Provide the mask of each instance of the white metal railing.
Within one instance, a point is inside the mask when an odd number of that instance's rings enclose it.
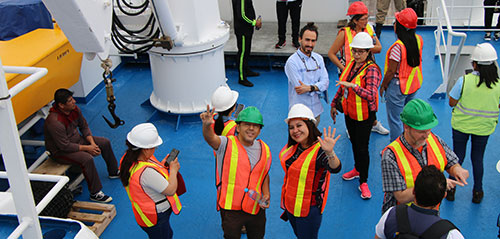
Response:
[[[439,56],[441,70],[442,74],[442,82],[440,86],[435,90],[431,98],[444,98],[446,94],[447,86],[449,79],[450,72],[454,72],[458,62],[460,54],[464,45],[465,41],[467,37],[467,34],[462,32],[455,32],[451,23],[446,4],[444,0],[440,0],[441,4],[437,9],[438,19],[439,17],[437,29],[434,31],[435,36],[435,40],[436,44],[435,49],[435,55]],[[453,37],[460,37],[460,42],[457,46],[457,52],[450,66],[452,47]],[[442,52],[445,55],[444,60],[441,56]],[[444,33],[445,29],[447,31],[446,38]],[[441,49],[441,43],[443,43],[443,51]],[[443,20],[445,24],[443,27]]]
[[[41,229],[38,218],[38,214],[42,209],[51,199],[46,199],[36,208],[30,186],[29,179],[19,137],[19,134],[12,105],[12,97],[16,95],[24,89],[32,84],[48,73],[46,68],[24,67],[3,67],[0,60],[0,132],[2,132],[2,137],[0,137],[0,147],[2,150],[3,159],[7,173],[3,174],[8,178],[19,223],[19,225],[8,238],[17,238],[22,235],[25,238],[31,238],[35,239],[42,238]],[[14,86],[9,91],[5,78],[4,71],[8,73],[13,73],[30,74],[30,76]],[[30,177],[40,177],[36,175]]]
[[[36,210],[37,214],[40,214],[50,202],[64,186],[70,179],[66,176],[50,175],[32,174],[28,174],[29,180],[39,181],[54,182],[56,183],[53,187],[43,198],[36,206]],[[33,219],[29,217],[23,217],[19,226],[10,234],[8,238],[19,238],[24,230],[33,223]],[[7,178],[7,173],[3,171],[0,171],[0,178]]]

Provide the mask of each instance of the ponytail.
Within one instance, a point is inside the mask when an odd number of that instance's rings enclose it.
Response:
[[[121,162],[120,167],[120,179],[124,187],[128,186],[129,184],[129,180],[131,175],[130,173],[130,169],[134,163],[138,162],[138,159],[142,150],[143,149],[138,148],[133,145],[127,140],[126,139],[126,144],[128,148]]]
[[[236,102],[233,106],[226,110],[222,112],[219,112],[218,115],[217,119],[215,121],[214,127],[214,131],[216,135],[221,135],[224,129],[224,125],[223,116],[229,116],[229,115],[234,108],[236,107]]]
[[[398,38],[398,39],[402,41],[407,52],[406,57],[407,64],[412,67],[415,67],[420,65],[421,64],[421,60],[420,51],[418,47],[418,44],[417,37],[415,33],[415,29],[408,29],[406,28],[397,21],[396,22],[396,34]]]

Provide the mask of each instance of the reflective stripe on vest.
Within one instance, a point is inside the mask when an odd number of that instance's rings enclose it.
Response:
[[[153,155],[149,162],[140,161],[134,164],[130,169],[130,174],[129,185],[125,187],[128,195],[131,202],[133,211],[137,222],[140,226],[149,227],[156,225],[157,221],[156,203],[144,192],[140,183],[140,177],[145,169],[149,167],[154,169],[163,175],[168,181],[168,170],[159,163]],[[174,213],[179,215],[182,206],[176,193],[174,196],[166,196],[167,199]]]
[[[221,136],[224,136],[235,135],[236,123],[234,120],[229,120],[224,123],[224,128],[222,132]]]
[[[423,80],[422,71],[422,54],[423,40],[420,35],[415,34],[420,54],[420,63],[418,66],[414,67],[409,66],[407,62],[407,53],[406,48],[401,40],[397,40],[389,49],[386,55],[384,75],[387,72],[389,64],[389,59],[391,50],[396,44],[400,45],[401,53],[401,58],[399,64],[399,73],[400,89],[403,95],[407,95],[411,94],[417,91],[421,86]]]
[[[306,217],[309,213],[313,195],[313,185],[316,172],[316,164],[317,154],[321,146],[319,142],[318,142],[300,154],[298,158],[286,169],[286,161],[295,154],[298,144],[288,147],[285,146],[280,153],[280,161],[285,173],[284,183],[282,187],[281,202],[281,207],[290,212],[296,217]],[[324,195],[321,213],[323,213],[326,203],[328,195],[328,191],[330,176],[328,172],[323,187]]]
[[[350,27],[345,27],[344,30],[344,42],[343,51],[346,64],[351,61],[352,57],[351,47],[350,46],[354,37],[357,33],[354,29],[353,31]],[[366,24],[364,31],[364,32],[368,33],[372,38],[374,35],[374,31],[371,25],[370,24]]]
[[[398,138],[386,147],[384,151],[388,148],[392,150],[397,160],[398,166],[402,175],[405,180],[407,188],[413,188],[416,177],[421,170],[421,167],[417,160],[410,152],[402,143],[399,136]],[[433,165],[437,168],[442,172],[444,171],[447,161],[445,151],[443,147],[439,142],[436,136],[432,132],[426,140],[427,148],[427,165]]]
[[[224,128],[221,134],[221,136],[226,136],[235,135],[236,127],[237,123],[233,120],[229,120],[224,123]],[[216,167],[215,172],[216,183],[216,187],[218,187],[220,184],[220,172],[218,171],[218,167]],[[212,151],[214,152],[214,156],[215,158],[217,157],[216,152],[217,151]],[[214,124],[212,124],[212,128],[214,128]]]
[[[227,145],[225,151],[224,158],[222,162],[222,172],[221,185],[218,189],[218,207],[228,210],[242,210],[250,214],[254,215],[258,213],[260,209],[258,202],[250,198],[244,188],[252,189],[261,194],[262,194],[262,183],[267,176],[271,165],[272,160],[269,148],[262,140],[257,140],[261,145],[261,155],[258,163],[251,169],[250,162],[246,151],[239,141],[237,137],[233,136],[227,136]]]
[[[452,117],[451,122],[452,128],[466,134],[471,134],[484,136],[491,135],[494,131],[498,122],[499,111],[500,87],[500,83],[491,84],[489,89],[484,82],[479,87],[477,86],[480,80],[480,77],[471,73],[463,76],[463,88],[461,97],[452,112]]]
[[[342,106],[344,110],[344,114],[348,115],[352,119],[358,121],[363,121],[369,118],[369,112],[368,101],[364,100],[358,95],[355,92],[352,88],[347,88],[347,99],[342,99]],[[372,61],[368,61],[361,67],[362,71],[358,72],[356,76],[351,82],[356,84],[363,88],[366,88],[366,82],[365,77],[367,70],[373,63]],[[350,73],[352,69],[355,65],[355,61],[353,60],[349,62],[339,78],[339,81],[347,81]],[[376,99],[378,104],[378,94],[376,94]]]

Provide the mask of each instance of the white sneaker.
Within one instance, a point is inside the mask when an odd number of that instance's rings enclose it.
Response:
[[[376,125],[372,127],[372,132],[375,132],[379,134],[385,135],[389,134],[389,130],[388,130],[382,126],[383,125],[379,122],[381,121],[377,121]]]

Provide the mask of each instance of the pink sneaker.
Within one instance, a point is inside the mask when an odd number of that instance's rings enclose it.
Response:
[[[356,178],[359,178],[359,173],[354,167],[354,169],[348,172],[343,174],[342,177],[345,180],[352,180]]]
[[[361,198],[366,199],[370,199],[371,197],[371,193],[367,184],[368,183],[362,183],[359,187],[360,192],[361,190]]]

